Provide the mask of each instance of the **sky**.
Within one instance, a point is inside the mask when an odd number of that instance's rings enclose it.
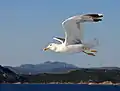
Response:
[[[22,64],[39,64],[48,61],[57,61],[69,63],[81,67],[90,67],[111,66],[115,66],[120,67],[120,52],[119,54],[120,48],[120,16],[120,10],[119,12],[120,4],[119,6],[120,0],[97,0],[99,1],[93,0],[1,0],[0,3],[0,63],[1,65],[18,66]],[[64,37],[64,31],[61,25],[62,21],[71,16],[77,15],[80,14],[84,14],[88,13],[102,13],[104,16],[103,21],[98,23],[88,23],[84,25],[84,39],[85,41],[89,41],[95,38],[99,39],[100,43],[101,44],[95,48],[99,51],[95,57],[86,55],[83,53],[79,53],[71,55],[69,54],[64,54],[56,53],[49,51],[45,52],[44,53],[43,48],[47,46],[48,43],[53,42],[53,37],[55,36]]]

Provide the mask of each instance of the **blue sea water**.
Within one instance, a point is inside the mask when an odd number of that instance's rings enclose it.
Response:
[[[120,91],[120,86],[110,85],[88,85],[74,84],[0,84],[0,91]]]

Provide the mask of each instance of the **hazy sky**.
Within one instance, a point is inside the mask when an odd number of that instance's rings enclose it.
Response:
[[[60,61],[74,64],[80,67],[87,67],[92,66],[90,67],[101,66],[120,66],[120,20],[120,0],[67,0],[1,0],[0,3],[0,64],[3,65],[10,65],[14,66],[26,63],[36,64],[45,62],[46,61]],[[87,41],[91,40],[96,37],[100,40],[100,44],[97,48],[98,51],[97,56],[94,57],[85,55],[86,54],[82,53],[71,55],[57,54],[53,52],[47,51],[49,52],[43,52],[42,50],[49,42],[53,42],[52,36],[63,36],[64,38],[64,32],[61,25],[61,22],[65,19],[71,16],[78,14],[83,14],[87,13],[100,13],[104,14],[104,17],[102,22],[94,24],[89,24],[87,23],[84,28],[85,30],[84,38],[85,36],[85,41]]]

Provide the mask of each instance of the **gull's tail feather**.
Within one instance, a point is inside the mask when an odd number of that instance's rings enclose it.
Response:
[[[93,38],[95,39],[87,43],[84,43],[84,46],[88,48],[92,48],[98,46],[99,44],[99,40],[95,38]]]

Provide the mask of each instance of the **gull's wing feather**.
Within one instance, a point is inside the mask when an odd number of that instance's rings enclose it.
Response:
[[[103,20],[99,18],[103,17],[103,15],[101,14],[86,14],[84,15],[79,15],[71,17],[62,22],[62,25],[65,31],[65,44],[68,45],[74,44],[78,44],[82,43],[83,39],[83,34],[82,23],[89,22],[97,22]]]
[[[60,42],[60,43],[64,43],[65,39],[63,38],[57,37],[52,38],[54,39]]]

